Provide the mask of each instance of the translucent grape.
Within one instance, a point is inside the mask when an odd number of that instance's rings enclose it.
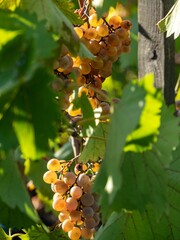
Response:
[[[62,224],[62,228],[64,232],[68,232],[72,230],[74,226],[74,223],[69,219],[65,219],[67,220],[64,220]]]
[[[78,203],[76,199],[72,197],[68,197],[66,200],[66,206],[68,211],[72,211],[76,210],[77,206],[78,208]]]
[[[43,177],[43,181],[48,184],[50,184],[54,183],[57,179],[57,174],[53,171],[48,171],[44,173]]]
[[[108,23],[110,23],[108,24],[114,27],[112,28],[117,28],[121,25],[122,21],[122,18],[119,16],[115,15],[110,18]]]
[[[69,219],[70,212],[68,211],[61,211],[58,216],[58,218],[60,222],[63,222],[67,219]]]
[[[72,240],[78,240],[80,238],[81,234],[81,230],[77,227],[73,227],[73,229],[72,230],[68,232],[68,237]]]
[[[60,198],[56,198],[53,202],[52,206],[54,210],[59,211],[67,210],[66,209],[66,201],[64,199]]]
[[[78,186],[73,186],[70,190],[70,194],[73,198],[78,199],[82,196],[82,189]]]
[[[68,190],[68,186],[65,182],[61,180],[57,180],[53,185],[53,187],[55,191],[56,192],[60,193],[62,195]]]
[[[96,28],[97,32],[98,35],[102,37],[104,37],[108,35],[109,33],[109,29],[107,25],[103,24],[101,25]]]
[[[52,158],[54,159],[50,159],[47,164],[47,169],[53,171],[59,171],[60,169],[60,163],[58,159]]]
[[[81,235],[83,239],[91,239],[93,236],[93,231],[92,233],[91,229],[88,229],[83,227],[81,230]]]

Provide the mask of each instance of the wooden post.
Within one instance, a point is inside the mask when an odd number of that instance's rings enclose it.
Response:
[[[175,86],[175,74],[174,51],[174,41],[173,37],[167,38],[166,39],[165,34],[161,33],[156,25],[159,20],[163,18],[172,6],[175,0],[161,1],[163,0],[138,0],[138,12],[139,34],[138,56],[139,78],[140,78],[149,73],[153,72],[155,79],[155,87],[164,89],[163,90],[165,100],[168,105],[174,102],[175,92],[174,90]]]

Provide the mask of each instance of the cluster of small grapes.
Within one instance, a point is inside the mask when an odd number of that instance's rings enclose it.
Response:
[[[84,239],[92,239],[95,231],[100,222],[99,209],[97,202],[97,197],[91,190],[93,181],[96,174],[99,170],[99,163],[92,163],[88,165],[79,163],[75,164],[74,171],[70,171],[70,168],[73,162],[73,161],[58,160],[54,158],[48,161],[47,166],[48,171],[44,173],[43,179],[45,183],[51,184],[51,188],[54,193],[52,206],[54,210],[59,212],[58,219],[59,217],[60,224],[64,232],[67,232],[70,239],[73,240],[77,240],[81,237]]]
[[[128,20],[123,20],[120,16],[116,15],[109,17],[108,15],[99,19],[94,8],[90,8],[88,15],[83,25],[74,27],[74,29],[81,42],[87,47],[94,56],[91,60],[90,58],[73,57],[68,49],[63,45],[60,56],[54,67],[56,72],[67,82],[71,82],[71,75],[75,76],[76,82],[79,88],[78,93],[78,98],[84,93],[86,94],[93,109],[101,107],[102,115],[108,115],[110,110],[110,105],[107,99],[107,93],[102,88],[102,84],[105,79],[112,74],[112,66],[113,62],[117,61],[121,53],[128,53],[130,48],[130,30],[132,26],[131,22]],[[75,97],[71,92],[66,95],[64,107],[68,114],[73,117],[78,115],[82,115],[81,109],[74,109],[73,101]]]

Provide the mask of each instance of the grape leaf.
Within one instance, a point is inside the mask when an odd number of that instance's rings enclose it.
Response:
[[[122,154],[124,145],[125,145],[127,136],[129,134],[134,130],[138,123],[140,115],[142,111],[144,104],[144,99],[145,93],[144,89],[136,85],[132,84],[128,84],[125,88],[123,94],[122,99],[117,105],[110,121],[109,134],[106,147],[105,158],[103,161],[102,166],[98,175],[96,179],[94,189],[102,195],[102,202],[103,200],[107,203],[106,207],[112,202],[117,191],[121,186],[121,178],[120,167],[122,163],[120,162],[120,158]]]
[[[1,210],[1,223],[2,223],[7,226],[8,222],[9,223],[13,224],[13,226],[21,226],[27,225],[33,222],[40,222],[40,221],[33,207],[31,202],[24,185],[15,161],[14,158],[13,152],[9,152],[9,153],[5,158],[4,153],[1,152],[0,169],[0,186],[1,192],[0,190]],[[12,215],[8,212],[11,212],[15,214],[17,210],[19,215],[25,216],[17,220],[16,218],[12,217]],[[27,223],[23,223],[23,218],[28,219]],[[6,224],[2,221],[5,220]],[[11,217],[13,219],[8,219]]]
[[[19,6],[20,0],[2,0],[0,3],[0,8],[4,9],[8,9],[13,10],[17,7]]]
[[[11,237],[7,235],[1,227],[0,228],[0,239],[3,240],[11,240]]]
[[[180,23],[180,0],[177,0],[173,6],[164,18],[160,20],[157,24],[160,30],[163,32],[167,31],[166,36],[167,37],[172,36],[170,35],[174,34],[174,39],[176,39],[180,34],[180,27],[179,29]]]
[[[56,120],[58,120],[58,110],[56,104],[53,99],[55,99],[54,94],[46,83],[49,83],[50,77],[43,69],[39,69],[30,83],[20,89],[19,93],[16,98],[12,107],[12,110],[14,114],[13,121],[13,127],[21,146],[21,149],[25,157],[33,159],[39,158],[43,156],[47,153],[48,149],[48,139],[56,137]],[[42,85],[42,80],[44,81]],[[38,93],[41,92],[41,94]]]
[[[24,9],[26,9],[32,13],[36,13],[38,17],[39,20],[46,20],[47,22],[47,29],[51,29],[60,36],[64,38],[67,42],[71,42],[73,40],[74,44],[77,39],[77,38],[73,29],[73,26],[70,21],[57,6],[53,1],[49,0],[40,0],[42,1],[31,0],[30,2],[27,0],[21,0],[21,4],[20,6]]]
[[[101,122],[94,128],[93,134],[89,137],[89,139],[82,152],[78,160],[80,162],[87,163],[85,162],[91,161],[95,162],[104,157],[104,152],[105,152],[107,136],[109,127],[109,123],[105,123]]]
[[[50,232],[40,225],[36,225],[38,226],[33,226],[29,229],[24,232],[26,233],[18,237],[22,240],[43,240],[60,240],[58,239],[68,240],[68,238],[66,234],[61,230],[55,230]]]

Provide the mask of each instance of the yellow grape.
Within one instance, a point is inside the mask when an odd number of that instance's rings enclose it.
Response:
[[[48,171],[44,173],[43,177],[43,181],[48,184],[52,184],[53,183],[57,180],[57,176],[56,172],[52,171]]]
[[[85,30],[84,34],[84,38],[89,39],[95,39],[97,36],[97,32],[95,28],[89,28]]]
[[[78,89],[78,97],[81,97],[84,92],[87,96],[88,94],[88,89],[86,87],[82,86]]]
[[[59,171],[60,169],[60,163],[58,159],[52,158],[54,159],[50,159],[47,164],[47,169],[53,171]]]
[[[76,199],[72,197],[68,197],[66,200],[66,206],[68,211],[72,211],[76,210],[77,206],[78,208],[78,203]]]
[[[102,37],[108,36],[109,32],[109,29],[107,25],[103,24],[99,26],[95,29],[97,30],[97,34]]]
[[[53,182],[53,188],[55,191],[56,192],[60,193],[62,196],[68,189],[68,185],[63,181],[58,179],[54,184]]]
[[[103,25],[103,20],[101,17],[98,21],[98,17],[96,13],[92,13],[94,14],[90,15],[89,19],[89,23],[92,27],[96,27],[101,25],[102,23]]]
[[[70,190],[70,194],[73,198],[78,199],[82,196],[82,192],[83,193],[81,188],[78,186],[73,186]]]
[[[92,168],[93,173],[94,172],[98,172],[100,168],[100,164],[96,162],[96,164],[95,162]]]
[[[69,219],[70,212],[65,210],[66,211],[61,211],[58,216],[59,221],[62,222],[63,222],[67,219]]]
[[[81,108],[77,109],[73,109],[74,106],[73,103],[71,103],[67,110],[68,114],[71,116],[83,115],[82,114]]]
[[[91,70],[91,66],[88,64],[90,63],[84,62],[82,63],[81,63],[79,67],[83,75],[85,75],[89,74]]]
[[[64,232],[68,232],[72,230],[74,226],[74,223],[69,219],[65,219],[67,220],[64,220],[62,224],[62,228]]]
[[[83,29],[79,27],[74,27],[74,29],[76,33],[79,38],[82,38],[84,33],[83,34]]]
[[[91,239],[93,237],[93,233],[91,229],[88,229],[84,227],[81,229],[81,235],[83,239]]]
[[[118,37],[120,41],[121,39],[121,41],[126,39],[126,37],[127,39],[129,35],[128,31],[123,28],[119,28],[115,30],[115,33]]]
[[[78,240],[80,238],[81,234],[81,230],[77,227],[73,227],[73,229],[72,230],[68,232],[68,237],[72,240]]]
[[[52,206],[54,210],[59,211],[67,210],[66,209],[66,201],[64,199],[60,198],[55,198],[57,199],[54,199]]]
[[[120,16],[114,15],[116,16],[112,16],[109,20],[109,22],[108,22],[110,26],[113,26],[113,28],[117,28],[121,25],[122,21],[122,18]]]

